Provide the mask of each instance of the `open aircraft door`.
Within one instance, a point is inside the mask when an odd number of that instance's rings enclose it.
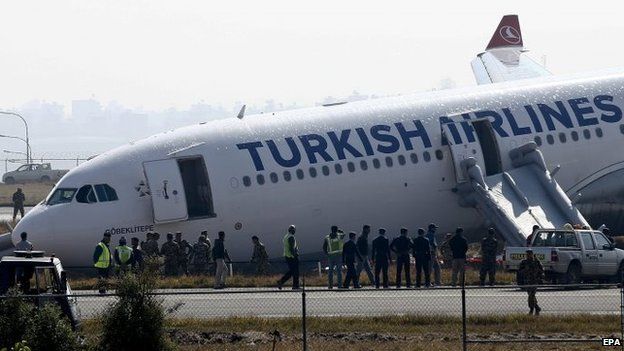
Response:
[[[442,133],[449,146],[453,160],[457,181],[459,183],[464,182],[468,180],[461,167],[461,162],[468,158],[474,158],[477,164],[482,170],[485,176],[488,176],[501,173],[503,170],[500,152],[497,137],[489,119],[477,119],[468,121],[441,123]]]
[[[463,173],[461,166],[461,162],[468,158],[474,158],[479,166],[484,170],[484,159],[478,139],[473,137],[470,142],[461,124],[469,122],[450,122],[441,124],[443,138],[447,143],[449,147],[455,170],[456,179],[457,183],[462,183],[468,181],[468,177]],[[467,124],[468,128],[472,128],[472,125]]]
[[[188,219],[188,211],[184,187],[177,159],[161,160],[144,162],[143,166],[147,181],[150,191],[152,200],[154,219],[154,223],[163,223],[180,221]]]

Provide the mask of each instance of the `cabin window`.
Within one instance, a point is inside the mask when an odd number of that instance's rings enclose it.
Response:
[[[245,176],[242,178],[243,184],[246,188],[247,187],[251,186],[251,180],[249,176]]]
[[[534,139],[534,140],[537,145],[537,146],[541,146],[542,144],[542,140],[540,136],[536,136]]]
[[[443,151],[439,149],[435,151],[436,158],[439,160],[442,160],[443,158]]]
[[[265,182],[265,180],[264,175],[260,174],[259,173],[256,177],[256,181],[259,185],[263,185]]]
[[[387,167],[392,167],[393,165],[393,159],[389,156],[385,158],[385,162]]]
[[[274,172],[270,173],[270,176],[269,176],[272,183],[277,183],[278,181],[278,177],[276,173]]]
[[[426,162],[430,162],[431,160],[431,156],[429,152],[427,151],[426,151],[423,153],[423,157]]]
[[[410,155],[410,159],[413,164],[417,164],[418,162],[418,155],[415,153],[411,153]]]
[[[215,216],[213,201],[209,179],[206,166],[203,157],[193,157],[191,158],[183,158],[177,160],[180,173],[184,187],[185,196],[187,205],[188,217],[193,218],[211,216]],[[258,175],[262,177],[262,183],[264,183],[264,176]],[[260,180],[257,176],[258,183],[260,184]]]
[[[285,181],[289,182],[292,178],[291,177],[291,173],[288,171],[284,171],[283,173],[283,177]]]
[[[400,166],[401,164],[401,166],[406,164],[406,159],[404,155],[399,155],[397,156],[397,160],[399,164]]]
[[[297,178],[300,180],[302,180],[304,178],[304,174],[303,170],[299,169],[297,169],[296,174]]]
[[[80,203],[97,203],[96,194],[91,185],[85,185],[79,189],[76,195],[76,201]]]
[[[353,162],[348,162],[347,164],[347,168],[350,173],[351,171],[351,173],[355,171],[355,166]]]
[[[337,174],[341,174],[342,172],[342,168],[341,164],[335,164],[334,169],[335,167],[335,173]]]
[[[579,140],[579,136],[577,131],[572,131],[571,133],[571,137],[573,141],[577,141]]]
[[[566,134],[562,132],[562,133],[559,134],[559,139],[561,143],[566,143],[567,140],[566,135]]]
[[[586,130],[583,130],[583,135],[585,139],[589,140],[591,138],[591,134],[589,130],[588,129],[584,129]]]
[[[309,173],[312,178],[315,178],[317,176],[317,172],[316,168],[312,167],[309,168]]]
[[[379,169],[381,165],[379,159],[375,158],[374,160],[373,158],[373,166],[375,169]]]
[[[597,127],[595,131],[597,136],[597,137],[602,138],[603,136],[603,132],[601,128],[599,126],[598,129]]]
[[[548,144],[550,145],[554,144],[554,139],[553,135],[549,134],[548,134],[546,139],[547,139]]]
[[[322,171],[323,175],[328,176],[330,172],[329,167],[325,165],[323,166],[322,167]]]
[[[117,201],[118,197],[116,191],[111,187],[107,184],[97,184],[94,186],[99,202]]]
[[[368,168],[368,164],[366,160],[361,160],[360,162],[360,166],[361,170],[366,171]]]
[[[624,124],[621,124],[619,128],[621,133],[624,134]]]

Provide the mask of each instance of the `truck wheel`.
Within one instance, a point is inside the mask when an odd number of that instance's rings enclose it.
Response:
[[[15,182],[14,178],[12,177],[7,177],[4,182],[6,183],[4,184],[14,184]]]
[[[565,284],[580,284],[581,282],[581,275],[582,269],[579,263],[572,263],[568,268],[568,269],[565,275],[564,280]]]
[[[51,178],[50,180],[50,177],[46,176],[42,176],[40,179],[41,182],[50,182]]]

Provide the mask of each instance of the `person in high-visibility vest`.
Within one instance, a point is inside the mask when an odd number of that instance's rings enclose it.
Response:
[[[290,225],[287,234],[284,236],[283,241],[284,250],[283,254],[286,262],[288,266],[288,271],[279,279],[277,283],[278,289],[282,289],[283,284],[291,278],[292,278],[292,289],[294,290],[299,289],[299,253],[297,244],[295,236],[296,229],[294,225]]]
[[[343,241],[345,234],[335,225],[331,227],[331,233],[325,237],[323,249],[327,256],[328,260],[328,288],[333,290],[333,282],[334,270],[337,273],[338,287],[341,287],[342,281],[342,263]]]
[[[94,267],[96,268],[99,279],[98,285],[100,294],[106,293],[106,283],[109,276],[109,271],[112,264],[112,256],[108,245],[109,245],[111,238],[111,234],[107,232],[103,234],[103,239],[96,245],[93,256]]]
[[[121,237],[119,240],[119,246],[115,247],[114,256],[115,262],[118,267],[118,273],[123,273],[128,271],[133,263],[133,250],[131,247],[127,246],[127,242],[125,237]]]

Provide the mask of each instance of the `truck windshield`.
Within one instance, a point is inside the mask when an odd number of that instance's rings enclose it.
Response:
[[[77,189],[73,188],[59,188],[54,191],[49,197],[46,203],[49,207],[50,206],[63,203],[67,203],[71,202]]]

